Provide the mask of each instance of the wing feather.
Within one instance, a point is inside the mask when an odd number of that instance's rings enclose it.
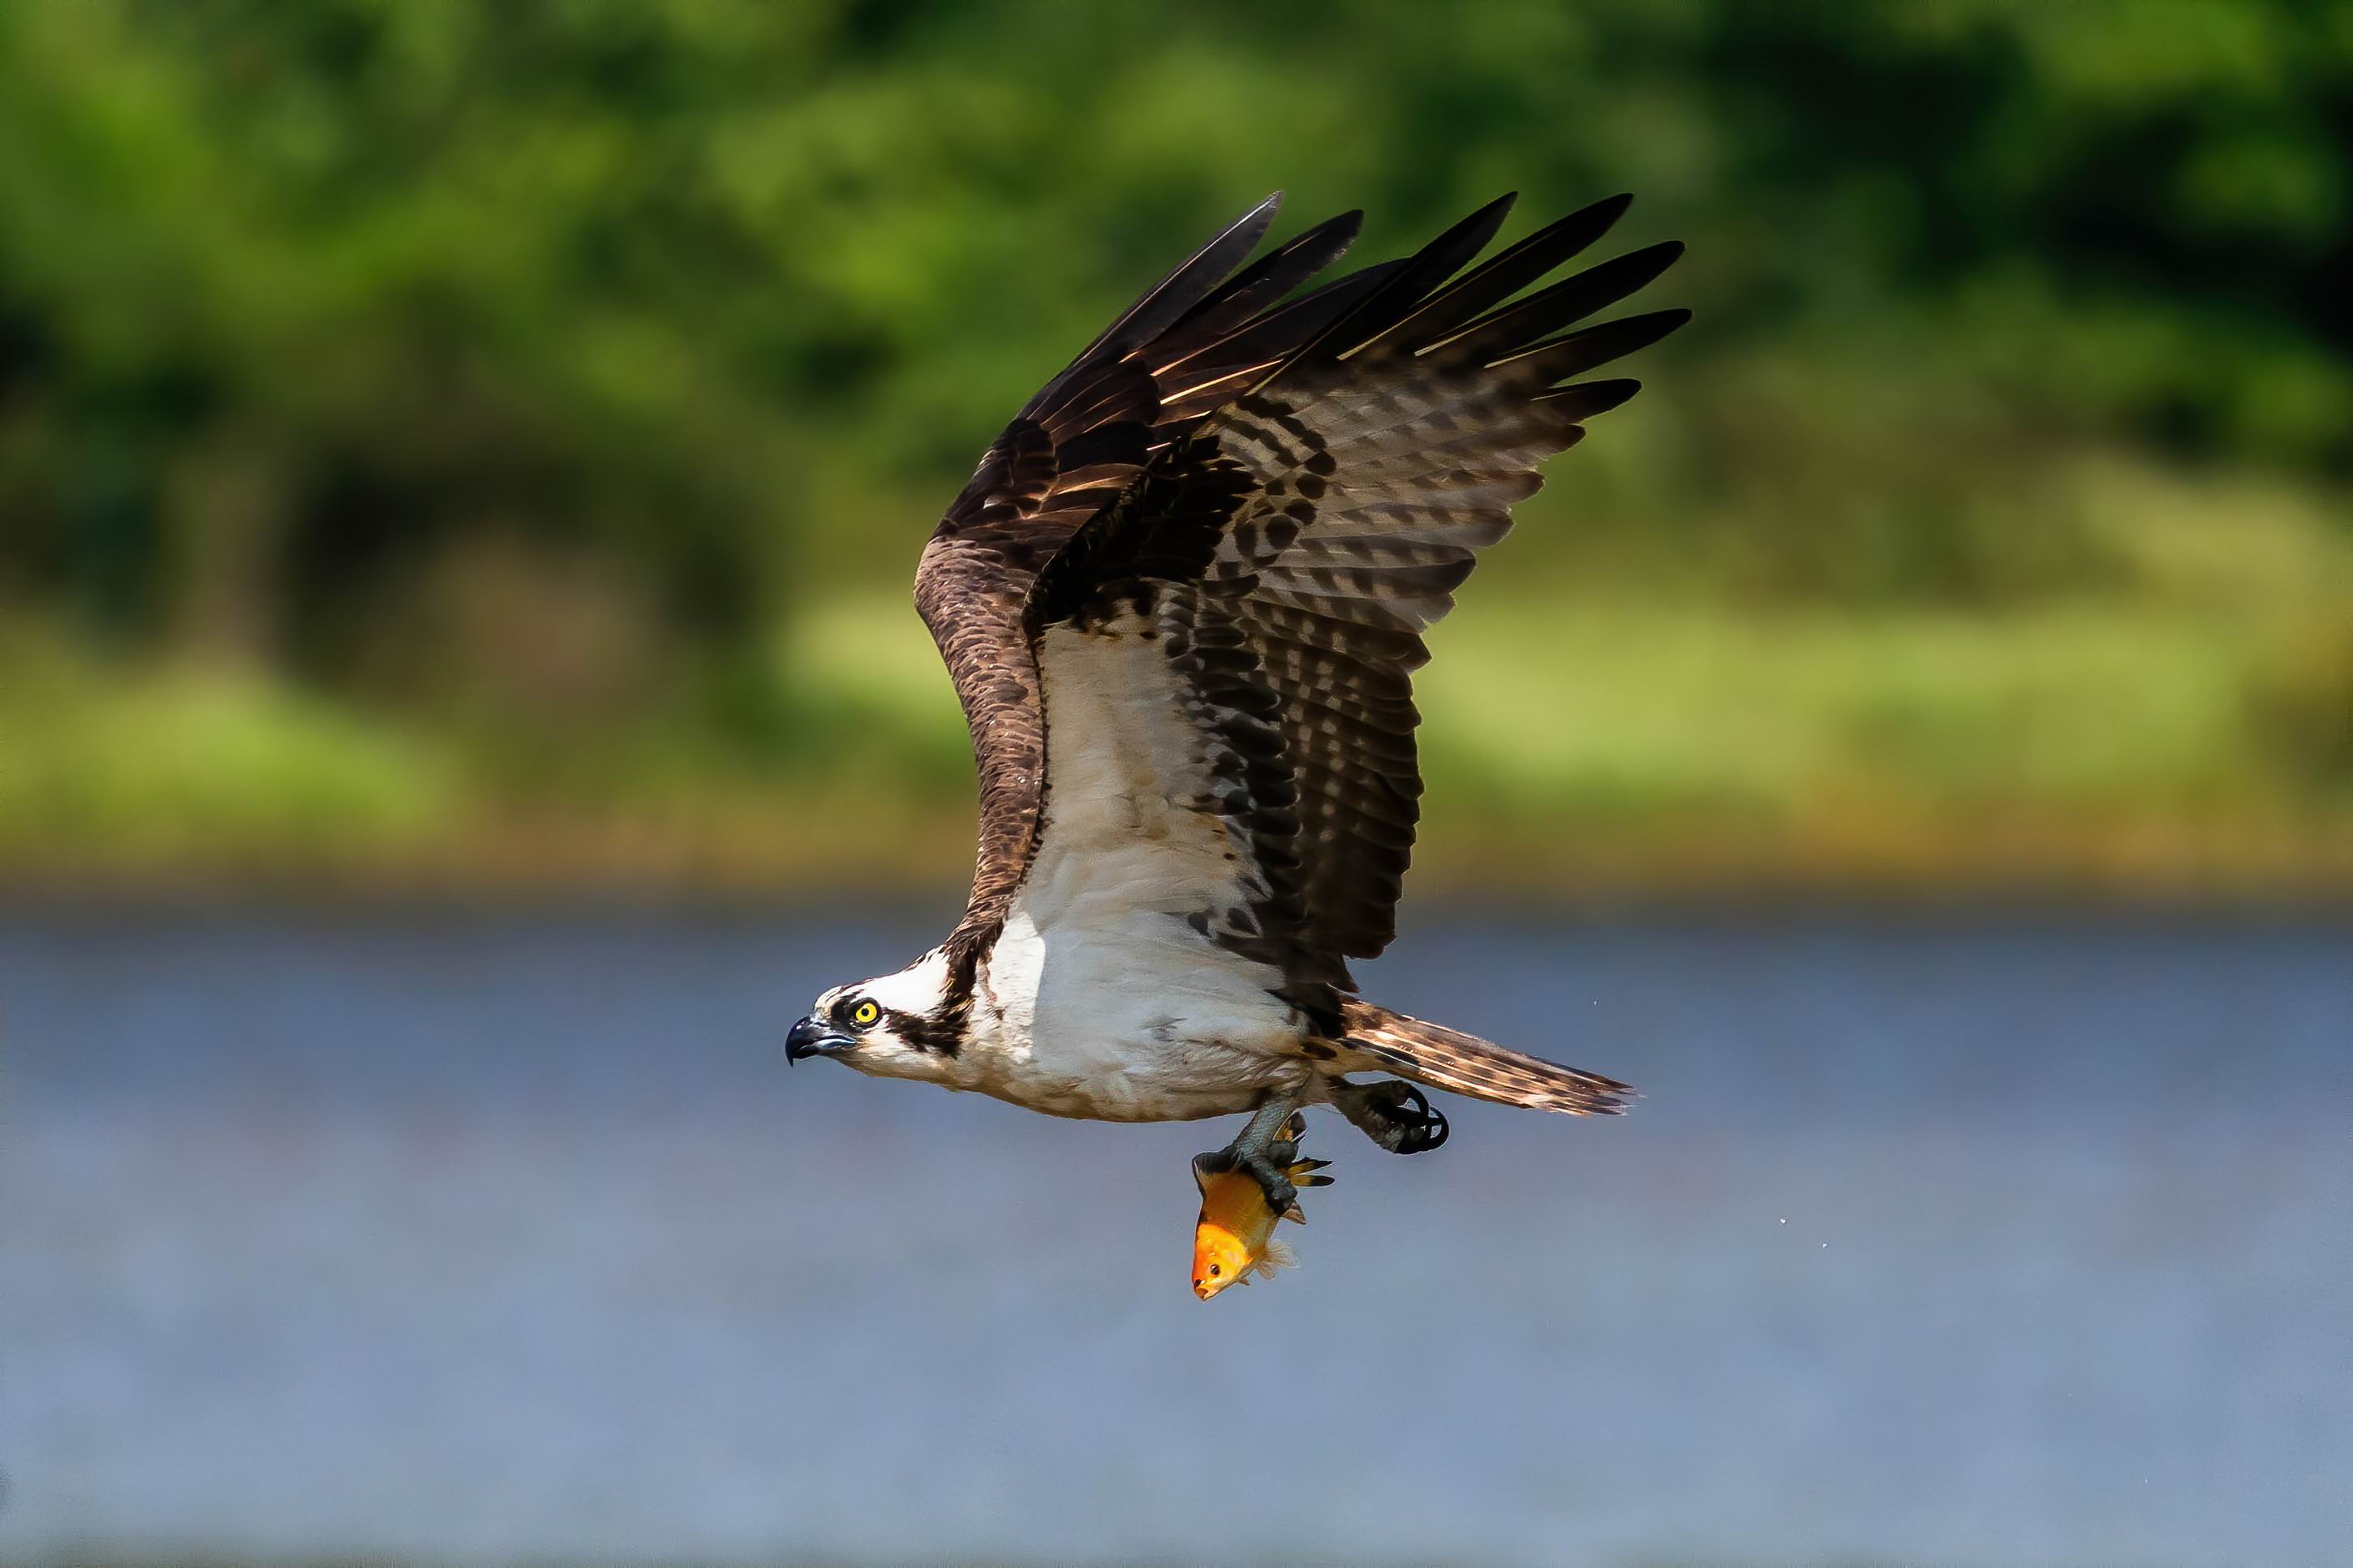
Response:
[[[1634,384],[1602,382],[1554,391],[1557,382],[1657,341],[1687,315],[1669,310],[1563,331],[1654,279],[1681,252],[1678,245],[1649,246],[1514,300],[1510,299],[1603,234],[1627,206],[1616,197],[1546,227],[1483,265],[1461,271],[1501,225],[1509,201],[1489,205],[1355,294],[1309,341],[1208,414],[1193,439],[1155,464],[1230,465],[1248,476],[1198,572],[1241,595],[1233,615],[1257,663],[1247,678],[1270,694],[1290,776],[1283,810],[1298,826],[1269,885],[1281,898],[1256,901],[1238,880],[1229,901],[1266,934],[1296,919],[1293,981],[1345,990],[1345,958],[1376,954],[1394,937],[1394,911],[1410,857],[1421,796],[1409,673],[1428,658],[1420,633],[1449,612],[1479,552],[1509,531],[1511,507],[1539,488],[1538,463],[1580,439],[1583,420],[1624,402]],[[1126,590],[1136,603],[1194,561],[1131,543],[1124,569],[1146,584]],[[1082,529],[1080,540],[1126,531],[1146,538],[1159,526],[1148,507],[1121,505]],[[1247,814],[1253,802],[1234,798],[1209,809]]]
[[[1031,401],[991,447],[927,546],[915,593],[967,712],[981,781],[980,841],[973,896],[949,950],[964,976],[1001,923],[1054,810],[1045,683],[1080,682],[1092,705],[1176,706],[1188,754],[1170,765],[1162,808],[1202,824],[1204,852],[1156,884],[1149,914],[1176,916],[1275,976],[1274,989],[1335,1028],[1351,957],[1376,954],[1390,939],[1421,796],[1410,676],[1429,657],[1420,633],[1449,611],[1478,553],[1509,531],[1511,507],[1538,488],[1537,464],[1579,439],[1585,420],[1625,402],[1639,384],[1626,379],[1556,384],[1654,342],[1686,318],[1674,310],[1576,326],[1653,279],[1682,248],[1651,245],[1522,294],[1609,230],[1629,202],[1614,196],[1564,217],[1474,266],[1510,211],[1509,196],[1476,211],[1415,254],[1299,292],[1354,239],[1359,215],[1343,214],[1243,266],[1273,216],[1277,197],[1243,216],[1152,288]]]

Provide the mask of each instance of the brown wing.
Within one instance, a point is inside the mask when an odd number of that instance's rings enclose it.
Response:
[[[1033,851],[1043,766],[1043,720],[1035,658],[1022,627],[1022,605],[1039,569],[1081,525],[1132,484],[1155,452],[1232,395],[1232,389],[1312,340],[1379,280],[1377,268],[1293,301],[1280,301],[1346,249],[1360,218],[1352,213],[1322,224],[1237,273],[1275,215],[1279,192],[1217,237],[1148,291],[1031,400],[992,445],[926,546],[915,582],[914,600],[948,667],[971,731],[979,784],[978,844],[972,897],[949,946],[961,972],[993,936]]]
[[[1439,286],[1493,234],[1507,204],[1497,204],[1434,243],[1330,341],[1267,386],[1220,412],[1202,431],[1258,480],[1259,493],[1239,514],[1224,556],[1257,574],[1242,619],[1277,695],[1303,821],[1294,852],[1303,864],[1310,945],[1338,955],[1371,957],[1389,943],[1419,816],[1419,780],[1410,676],[1429,657],[1420,633],[1450,611],[1477,552],[1509,531],[1511,506],[1539,489],[1538,464],[1582,438],[1584,421],[1634,395],[1631,380],[1556,385],[1654,342],[1689,318],[1682,310],[1634,316],[1578,331],[1563,330],[1647,285],[1682,253],[1680,244],[1656,245],[1605,262],[1506,306],[1501,302],[1594,241],[1626,209],[1619,197],[1553,224],[1447,288]]]
[[[1558,383],[1653,342],[1688,318],[1679,310],[1566,330],[1656,278],[1682,247],[1654,245],[1512,300],[1607,230],[1628,205],[1617,197],[1559,221],[1455,279],[1501,225],[1507,197],[1387,270],[1322,331],[1269,370],[1244,379],[1229,401],[1153,462],[1143,481],[1059,552],[1039,582],[1028,616],[1033,648],[1051,637],[1059,679],[1134,682],[1134,703],[1179,703],[1201,736],[1182,809],[1219,821],[1238,863],[1187,917],[1230,951],[1282,969],[1294,1001],[1320,1013],[1349,984],[1344,959],[1377,953],[1388,942],[1418,818],[1419,777],[1410,675],[1428,657],[1419,634],[1447,611],[1477,552],[1509,529],[1509,507],[1537,489],[1536,464],[1578,440],[1584,420],[1631,396],[1634,382]],[[1151,643],[1167,660],[1165,676],[1136,677],[1135,643]]]

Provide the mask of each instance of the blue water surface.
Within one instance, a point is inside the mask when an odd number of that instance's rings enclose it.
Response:
[[[434,1563],[839,1562],[2347,1563],[2353,1552],[2353,932],[2338,923],[1806,918],[1606,922],[1427,910],[1365,981],[1377,999],[1635,1082],[1647,1097],[1624,1121],[1578,1121],[1457,1103],[1452,1143],[1413,1160],[1385,1155],[1324,1112],[1309,1137],[1339,1182],[1311,1195],[1298,1271],[1202,1305],[1186,1289],[1195,1195],[1186,1162],[1229,1126],[1100,1127],[781,1058],[783,1031],[821,986],[897,966],[945,926],[944,910],[819,919],[632,912],[510,916],[181,910],[136,916],[39,910],[0,916],[0,1562],[384,1558]]]

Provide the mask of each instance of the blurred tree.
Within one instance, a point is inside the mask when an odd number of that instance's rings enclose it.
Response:
[[[2353,465],[2353,13],[2291,3],[1834,7],[1360,2],[1344,9],[842,0],[436,6],[385,0],[93,0],[0,9],[0,597],[136,651],[269,662],[315,686],[381,701],[625,717],[675,710],[752,745],[790,717],[761,639],[811,582],[903,576],[926,523],[1002,417],[1146,277],[1269,187],[1290,185],[1300,221],[1362,204],[1368,255],[1389,254],[1505,186],[1540,216],[1620,186],[1644,194],[1632,229],[1694,242],[1673,292],[1702,311],[1651,400],[1650,437],[1579,461],[1587,492],[1629,521],[1620,563],[1790,599],[2004,600],[2115,569],[2059,500],[2052,454],[2117,443],[2336,487]]]

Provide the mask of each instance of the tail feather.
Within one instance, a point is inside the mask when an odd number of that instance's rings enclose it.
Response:
[[[1345,1016],[1346,1047],[1415,1082],[1498,1103],[1577,1115],[1621,1114],[1636,1093],[1628,1084],[1494,1045],[1476,1037],[1361,1002],[1351,1002]]]

